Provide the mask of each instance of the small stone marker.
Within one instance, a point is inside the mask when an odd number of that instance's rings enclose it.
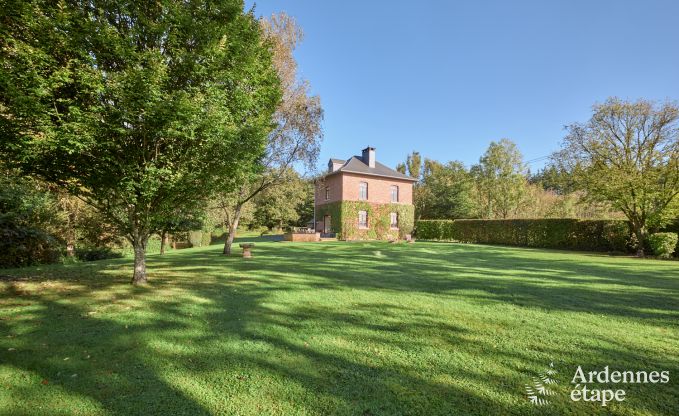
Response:
[[[242,256],[245,258],[250,258],[252,257],[251,248],[255,247],[254,246],[254,243],[240,243],[239,246],[243,249]]]

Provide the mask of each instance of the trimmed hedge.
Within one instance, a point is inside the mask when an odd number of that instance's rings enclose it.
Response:
[[[630,231],[627,222],[622,220],[588,220],[566,219],[514,219],[512,220],[421,220],[416,222],[415,234],[418,239],[431,240],[457,241],[468,243],[493,244],[516,246],[594,251],[628,251],[628,243],[630,236]]]

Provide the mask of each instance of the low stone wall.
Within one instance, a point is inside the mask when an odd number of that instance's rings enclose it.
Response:
[[[313,242],[320,241],[320,233],[284,233],[284,241],[299,242]]]

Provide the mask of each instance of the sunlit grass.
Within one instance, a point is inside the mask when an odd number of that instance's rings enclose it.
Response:
[[[456,244],[322,243],[295,244],[257,241],[253,259],[220,256],[221,246],[174,251],[163,256],[149,255],[149,287],[130,287],[131,260],[120,259],[64,266],[48,266],[0,272],[0,414],[278,414],[282,415],[475,414],[581,414],[660,415],[677,413],[679,365],[679,263],[563,252]],[[671,370],[671,383],[626,386],[628,400],[605,407],[568,400],[568,383],[577,364],[595,370],[607,366],[628,370]],[[552,361],[559,372],[558,392],[549,405],[538,408],[528,404],[524,389],[534,375]]]

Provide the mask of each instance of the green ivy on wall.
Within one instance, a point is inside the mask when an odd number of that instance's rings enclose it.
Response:
[[[404,239],[406,235],[412,233],[414,226],[414,209],[413,205],[395,204],[377,204],[364,201],[339,201],[317,207],[317,220],[322,222],[324,215],[331,215],[331,231],[336,234],[339,239],[348,240],[371,239]],[[358,229],[358,211],[366,211],[368,216],[368,229]],[[398,229],[390,229],[390,215],[393,211],[398,214]]]

